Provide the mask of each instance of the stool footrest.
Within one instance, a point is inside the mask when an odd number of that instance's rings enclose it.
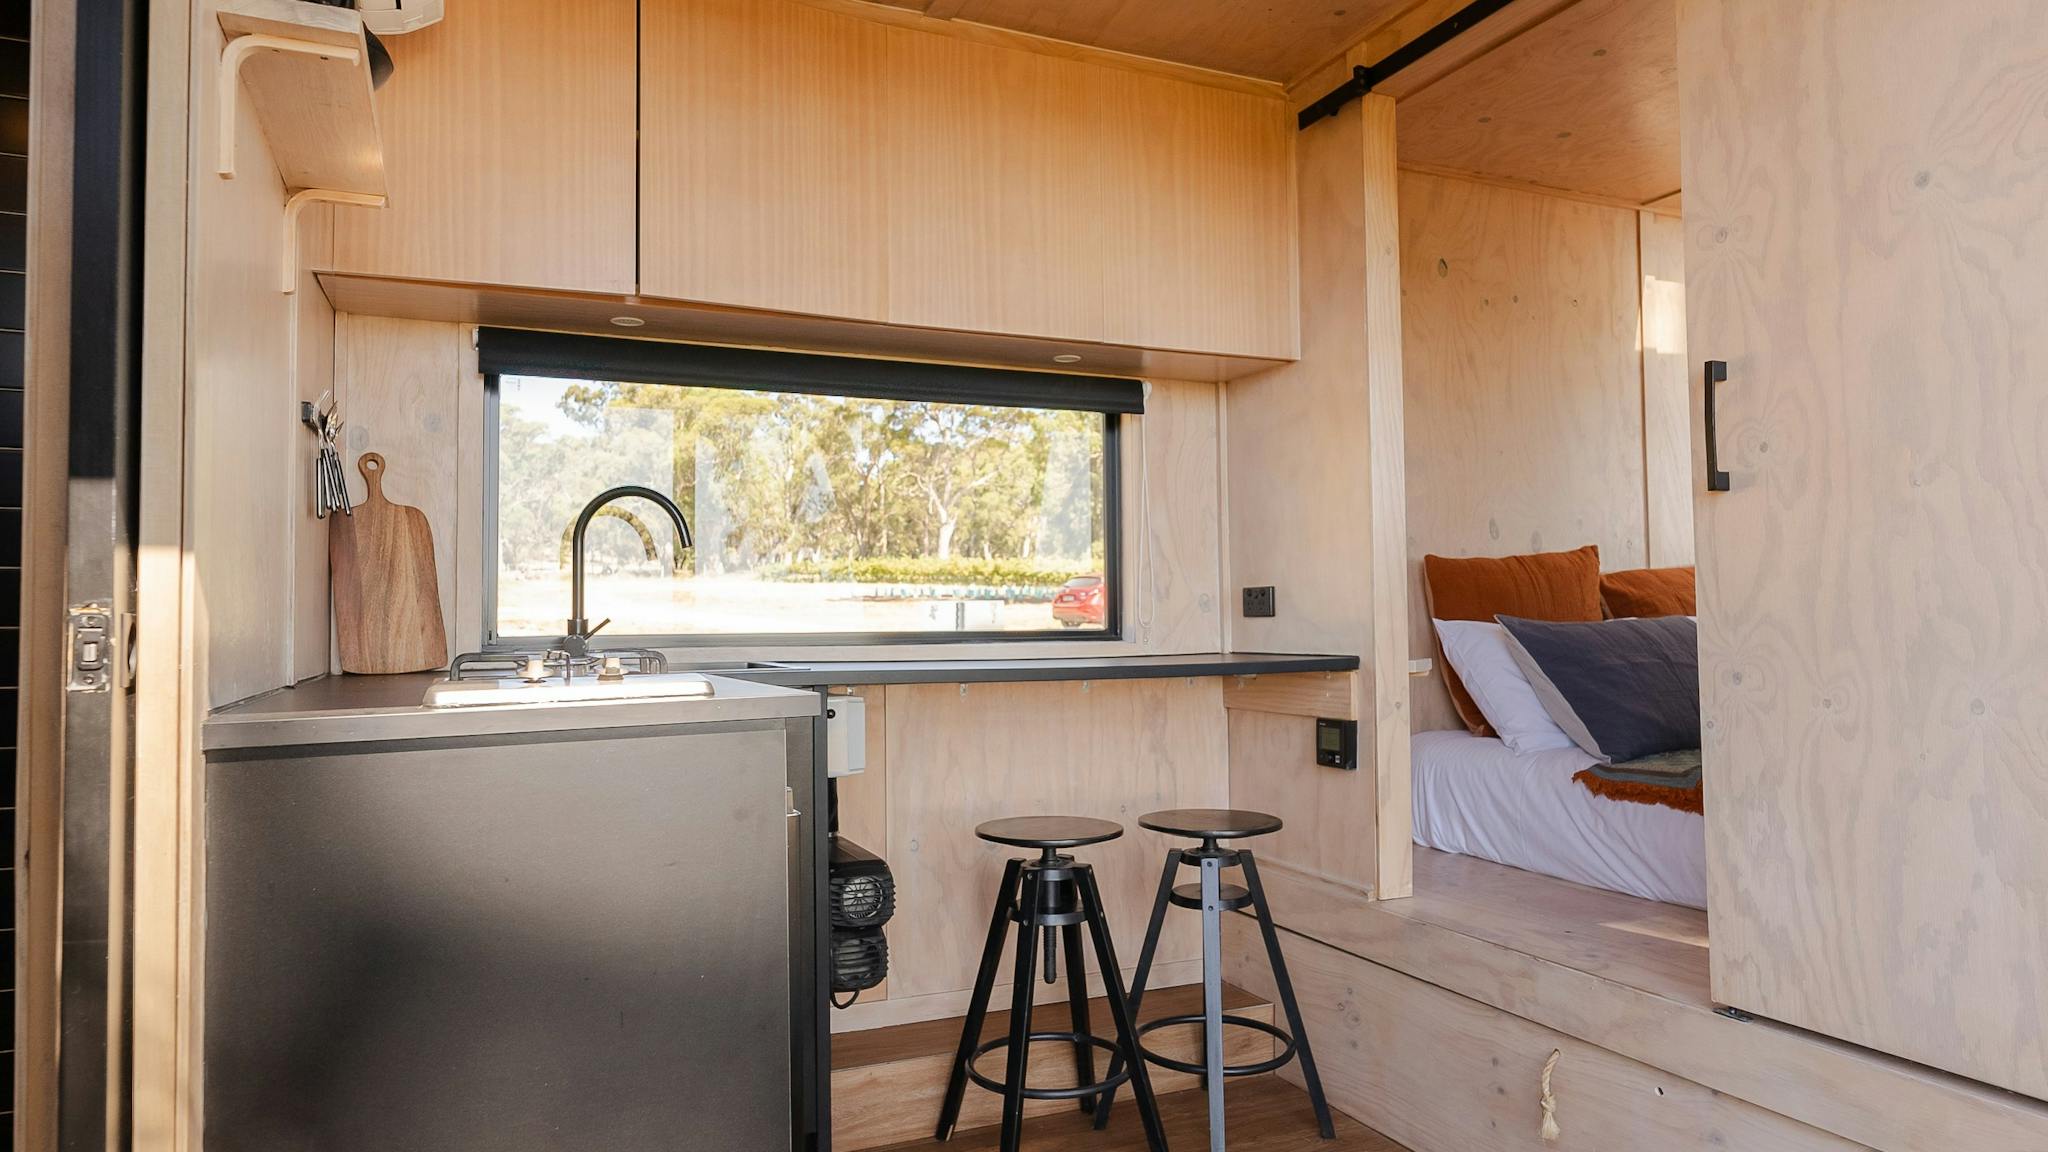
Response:
[[[1063,1100],[1097,1096],[1109,1089],[1126,1083],[1130,1078],[1130,1070],[1126,1067],[1096,1082],[1068,1087],[1022,1088],[1021,1095],[1028,1099]],[[984,1042],[975,1048],[966,1062],[966,1074],[976,1084],[999,1095],[1007,1091],[1006,1085],[979,1072],[974,1063],[984,1055],[999,1048],[1007,1048],[1011,1038],[1005,1034]],[[1118,1047],[1107,1038],[1070,1031],[1033,1031],[1027,1035],[1027,1042],[1057,1041],[1100,1048],[1114,1056],[1119,1053]]]
[[[1225,1014],[1220,1018],[1223,1025],[1249,1028],[1269,1034],[1283,1044],[1283,1050],[1268,1060],[1242,1065],[1225,1065],[1221,1073],[1228,1078],[1257,1075],[1276,1070],[1289,1062],[1295,1055],[1296,1045],[1293,1037],[1286,1031],[1270,1023],[1232,1014]],[[1148,1033],[1159,1028],[1178,1025],[1207,1024],[1203,1013],[1189,1013],[1157,1018],[1139,1025],[1140,1049],[1149,1063],[1173,1070],[1200,1076],[1207,1076],[1207,1063],[1189,1062],[1165,1056],[1142,1044],[1142,1038]]]

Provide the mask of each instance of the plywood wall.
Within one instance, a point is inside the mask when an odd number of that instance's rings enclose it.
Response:
[[[314,518],[308,485],[314,440],[297,419],[297,400],[317,397],[327,386],[332,362],[324,353],[333,314],[306,272],[296,294],[279,292],[284,190],[252,108],[243,101],[236,124],[238,168],[234,180],[222,179],[211,170],[216,151],[215,83],[221,40],[211,4],[201,4],[195,16],[192,52],[194,70],[192,217],[186,416],[186,543],[192,557],[193,656],[209,708],[288,684],[327,665],[326,578],[310,557],[324,554],[324,527]],[[322,251],[328,234],[327,210],[317,207],[302,217],[305,252]]]
[[[1702,482],[1693,451],[1694,423],[1690,388],[1695,369],[1687,359],[1684,260],[1684,223],[1678,216],[1645,211],[1638,214],[1642,320],[1643,419],[1648,563],[1657,567],[1692,565],[1694,558],[1693,494]]]
[[[1411,649],[1419,657],[1436,653],[1419,566],[1423,555],[1492,556],[1598,546],[1606,570],[1691,562],[1690,453],[1682,330],[1681,255],[1670,249],[1681,223],[1634,210],[1432,174],[1403,172],[1400,187]],[[1413,724],[1417,730],[1459,727],[1439,672],[1414,681]]]
[[[1221,681],[1210,678],[999,684],[889,686],[881,710],[870,702],[869,732],[882,731],[883,799],[878,823],[873,796],[851,811],[867,847],[887,852],[898,884],[898,912],[888,929],[893,959],[887,1011],[848,1016],[844,1026],[958,1013],[971,989],[990,907],[1005,860],[1019,853],[978,840],[973,829],[982,821],[1013,815],[1084,814],[1119,821],[1128,829],[1123,839],[1074,852],[1095,867],[1122,966],[1135,966],[1168,839],[1136,827],[1138,816],[1161,808],[1225,806],[1230,798]],[[1185,983],[1200,952],[1197,918],[1174,917],[1160,943],[1161,983]]]
[[[1403,479],[1401,389],[1393,103],[1373,96],[1304,132],[1298,145],[1303,353],[1299,362],[1226,384],[1229,586],[1232,602],[1231,646],[1236,650],[1350,653],[1363,658],[1354,709],[1360,720],[1361,761],[1376,760],[1377,770],[1352,774],[1329,800],[1351,817],[1346,833],[1353,843],[1380,845],[1379,857],[1355,862],[1332,877],[1386,895],[1405,894],[1409,824],[1405,644],[1375,622],[1406,617],[1399,515],[1378,516],[1375,509],[1400,507]],[[1291,775],[1320,770],[1296,756],[1299,747],[1255,722],[1247,722],[1233,762],[1234,801],[1251,806],[1300,789]],[[1278,612],[1271,618],[1244,618],[1238,611],[1237,588],[1274,585]],[[1328,860],[1297,858],[1280,862],[1328,874]]]
[[[357,463],[363,453],[375,451],[386,458],[385,495],[392,502],[420,508],[433,534],[437,577],[450,655],[478,648],[481,638],[483,382],[477,371],[471,328],[455,324],[342,314],[336,317],[334,346],[335,386],[349,417],[343,455],[353,500],[364,498],[364,484]]]

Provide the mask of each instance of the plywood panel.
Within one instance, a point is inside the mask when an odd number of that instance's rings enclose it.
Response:
[[[294,500],[294,470],[308,459],[297,421],[293,339],[296,301],[278,290],[284,192],[254,113],[243,102],[236,121],[237,149],[245,161],[236,180],[194,176],[192,218],[186,417],[190,464],[185,512],[194,576],[195,655],[206,707],[225,704],[289,683],[293,670],[288,641],[296,579],[292,543],[302,508]],[[194,156],[215,155],[212,68],[217,65],[220,33],[208,5],[196,15],[191,49],[209,83],[196,83]]]
[[[456,7],[440,24],[386,40],[396,71],[377,96],[390,192],[386,208],[339,208],[333,267],[343,271],[471,282],[628,293],[635,287],[636,149],[636,5],[630,0],[589,0],[569,6],[549,0],[494,0]]]
[[[1227,801],[1224,716],[1218,680],[1164,680],[970,685],[900,685],[887,688],[888,840],[898,887],[898,913],[889,928],[892,950],[891,999],[970,989],[1004,860],[1018,852],[980,841],[972,831],[981,821],[1013,815],[1076,814],[1116,820],[1128,829],[1123,839],[1076,852],[1095,867],[1122,964],[1135,964],[1168,840],[1135,824],[1144,812],[1170,807],[1221,806]],[[1162,964],[1198,957],[1198,917],[1171,917],[1158,954]]]
[[[1306,938],[1288,935],[1286,957],[1330,1103],[1417,1152],[1608,1152],[1615,1149],[1737,1148],[1752,1152],[1842,1152],[1863,1147],[1740,1100]],[[1271,977],[1255,928],[1241,916],[1226,923],[1226,948],[1232,973],[1251,973],[1239,981],[1255,992],[1271,994]],[[1558,1134],[1548,1141],[1542,1134],[1545,1065],[1554,1052],[1559,1056],[1549,1084]],[[1282,1078],[1299,1079],[1291,1065]]]
[[[2039,1097],[2048,1097],[2048,854],[2040,850],[2048,819],[2048,667],[2048,468],[2041,452],[2048,411],[2039,365],[2048,359],[2048,218],[2038,210],[2048,199],[2048,8],[2023,0],[1950,6],[1703,0],[1686,4],[1680,39],[1686,125],[1685,258],[1690,355],[1730,363],[1719,414],[1720,456],[1733,488],[1696,498],[1714,997],[1738,1007]]]
[[[1223,599],[1221,586],[1219,397],[1216,385],[1176,381],[1152,380],[1144,416],[1126,421],[1126,443],[1136,440],[1123,454],[1122,484],[1126,493],[1124,562],[1128,574],[1126,600],[1138,649],[1155,655],[1222,651]]]
[[[1399,575],[1399,551],[1389,556],[1385,538],[1398,539],[1405,513],[1400,496],[1401,319],[1395,307],[1401,240],[1394,227],[1393,104],[1382,97],[1360,100],[1356,113],[1328,119],[1302,134],[1298,152],[1301,252],[1302,357],[1299,363],[1234,381],[1225,388],[1231,597],[1240,586],[1276,585],[1278,612],[1273,618],[1231,618],[1230,641],[1237,651],[1350,651],[1365,659],[1353,712],[1361,715],[1360,747],[1385,753],[1372,776],[1362,773],[1349,786],[1350,835],[1370,846],[1377,836],[1364,815],[1390,821],[1379,847],[1387,852],[1395,892],[1402,889],[1407,848],[1406,742],[1382,748],[1381,716],[1394,716],[1395,731],[1406,732],[1399,713],[1406,707],[1405,642],[1375,630],[1375,620]],[[1370,857],[1340,873],[1353,883],[1376,884],[1377,870]],[[1268,788],[1273,780],[1238,780],[1251,767],[1233,763],[1233,790]]]
[[[1422,555],[1477,556],[1563,550],[1596,543],[1609,570],[1645,563],[1642,366],[1638,345],[1637,212],[1408,171],[1401,176],[1401,268],[1407,462],[1410,648],[1419,655],[1436,651],[1420,569]],[[1414,681],[1413,723],[1418,730],[1458,727],[1438,671]]]
[[[940,328],[1289,357],[1295,349],[1289,163],[1292,130],[1278,93],[1257,94],[877,21],[789,0],[672,0],[646,9],[642,57],[663,64],[643,70],[641,291],[653,296]]]
[[[1226,708],[1314,718],[1355,719],[1356,673],[1298,673],[1229,678],[1225,681],[1224,696]]]
[[[1639,206],[1669,195],[1680,187],[1678,93],[1676,57],[1676,0],[1582,0],[1400,102],[1402,163],[1514,180],[1548,188],[1588,193]]]
[[[451,638],[457,636],[458,546],[463,517],[459,451],[463,384],[461,348],[468,343],[468,331],[458,325],[343,314],[336,318],[336,380],[348,423],[342,455],[354,502],[364,499],[356,461],[366,451],[380,452],[387,460],[384,493],[391,502],[420,508],[432,530],[445,629]]]
[[[1276,867],[1262,872],[1280,924],[1306,937],[1842,1137],[1893,1152],[1951,1149],[2034,1152],[2048,1126],[2048,1105],[1802,1030],[1722,1015],[1708,993],[1708,958],[1697,940],[1705,928],[1705,914],[1593,889],[1464,856],[1417,850],[1413,899],[1368,901],[1355,891]]]
[[[1689,565],[1694,561],[1692,491],[1704,481],[1694,467],[1690,382],[1692,370],[1685,352],[1684,227],[1681,218],[1645,211],[1639,214],[1642,335],[1643,439],[1646,491],[1646,527],[1648,563],[1658,567]]]
[[[1378,853],[1372,799],[1376,779],[1367,765],[1353,772],[1321,766],[1315,761],[1315,723],[1314,718],[1232,709],[1228,713],[1231,806],[1278,815],[1286,824],[1279,832],[1247,845],[1262,859],[1267,859],[1358,889],[1370,889],[1376,880]]]
[[[292,681],[327,673],[330,661],[330,599],[327,551],[327,526],[313,514],[316,501],[313,456],[318,444],[317,435],[300,424],[290,435],[293,569],[292,609],[289,636]],[[335,314],[309,270],[310,261],[300,260],[298,289],[293,295],[294,392],[298,400],[317,404],[333,389]],[[324,252],[331,241],[331,213],[321,204],[302,214],[297,236],[307,252]]]

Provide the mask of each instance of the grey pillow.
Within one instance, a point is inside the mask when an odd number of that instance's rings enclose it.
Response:
[[[1512,654],[1554,722],[1587,753],[1608,764],[1700,746],[1700,710],[1696,624],[1692,617],[1678,616],[1563,623],[1499,616]]]

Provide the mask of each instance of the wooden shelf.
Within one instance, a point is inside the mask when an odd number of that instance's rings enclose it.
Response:
[[[235,176],[236,102],[244,90],[254,107],[288,194],[312,189],[382,199],[387,192],[384,157],[361,18],[354,10],[296,0],[233,0],[216,13],[227,40],[220,72],[219,174],[226,179]]]

